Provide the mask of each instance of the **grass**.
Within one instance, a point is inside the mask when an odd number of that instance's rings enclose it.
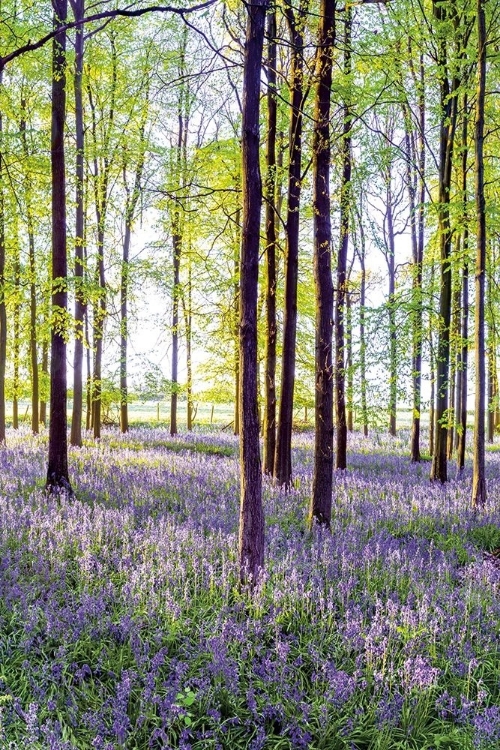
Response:
[[[46,498],[41,488],[47,445],[25,433],[10,435],[0,457],[0,750],[145,750],[165,748],[188,750],[383,750],[404,749],[491,750],[500,747],[499,572],[483,555],[500,547],[500,498],[497,454],[488,454],[489,506],[480,515],[469,510],[470,464],[462,479],[440,486],[428,483],[428,467],[409,463],[407,436],[350,436],[348,471],[335,474],[332,534],[308,533],[305,523],[312,476],[312,434],[296,434],[294,449],[294,486],[286,495],[265,478],[266,574],[254,598],[239,591],[237,566],[239,489],[236,438],[226,433],[202,431],[173,438],[156,426],[134,429],[125,437],[110,429],[96,446],[88,436],[83,448],[69,451],[76,500]]]

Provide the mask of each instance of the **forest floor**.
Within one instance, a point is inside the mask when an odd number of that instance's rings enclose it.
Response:
[[[239,486],[236,438],[218,429],[171,438],[165,429],[136,427],[125,437],[109,429],[97,446],[89,439],[83,448],[70,450],[70,472],[77,499],[48,498],[43,491],[48,436],[10,431],[0,457],[0,750],[147,750],[151,748],[281,750],[499,749],[500,745],[500,573],[494,553],[500,546],[500,445],[487,452],[489,502],[484,512],[470,511],[471,471],[443,486],[428,482],[429,462],[413,466],[408,459],[409,435],[349,436],[349,470],[335,474],[332,534],[310,534],[305,527],[312,472],[312,434],[297,434],[294,443],[294,487],[287,495],[265,479],[266,575],[253,600],[239,592],[237,563]]]

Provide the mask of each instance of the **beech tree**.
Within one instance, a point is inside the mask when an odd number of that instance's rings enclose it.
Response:
[[[331,519],[333,464],[333,369],[332,346],[333,322],[333,285],[331,264],[332,242],[330,208],[330,107],[333,48],[335,36],[335,0],[321,0],[317,48],[317,80],[314,119],[313,160],[314,262],[316,304],[315,361],[316,365],[314,474],[309,519],[329,528]],[[349,10],[346,20],[346,43],[349,38],[351,19]],[[350,123],[348,119],[346,123],[350,130]],[[350,149],[350,140],[346,148]],[[348,158],[350,170],[350,154]]]
[[[485,506],[486,498],[485,461],[485,400],[486,396],[485,357],[485,333],[484,329],[486,256],[486,217],[484,183],[484,159],[483,155],[484,139],[484,120],[486,85],[486,47],[487,41],[485,11],[485,0],[477,0],[477,41],[478,53],[477,76],[477,89],[474,142],[475,150],[475,185],[477,224],[475,282],[475,348],[476,381],[474,427],[473,481],[472,490],[472,506],[477,507]]]
[[[258,408],[257,353],[257,306],[262,188],[259,161],[259,125],[260,81],[267,0],[256,0],[246,9],[248,13],[244,64],[242,125],[242,199],[243,203],[240,287],[240,321],[239,325],[240,355],[240,421],[241,425],[240,446],[240,477],[241,487],[240,510],[239,548],[240,579],[243,584],[255,585],[264,566],[264,517],[262,503],[262,483],[259,438],[260,430]]]
[[[67,384],[66,361],[67,287],[66,207],[66,177],[64,135],[65,131],[66,103],[66,31],[64,27],[67,17],[67,0],[53,0],[54,16],[54,25],[58,32],[53,38],[51,159],[52,193],[52,318],[50,374],[50,410],[48,462],[46,487],[49,492],[65,491],[72,494],[68,471],[67,434]]]

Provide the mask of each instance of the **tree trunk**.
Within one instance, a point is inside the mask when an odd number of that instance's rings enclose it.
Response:
[[[440,244],[440,255],[441,265],[439,323],[436,371],[435,443],[430,478],[443,483],[447,481],[447,454],[449,366],[450,360],[450,329],[452,284],[451,265],[451,248],[452,234],[450,224],[450,200],[452,164],[457,108],[457,95],[460,82],[458,78],[454,78],[450,87],[446,72],[447,64],[446,39],[441,28],[439,39],[440,90],[441,129],[440,134],[438,230]],[[439,26],[447,22],[447,9],[440,3],[433,0],[434,16]]]
[[[353,432],[354,428],[353,403],[354,389],[353,360],[353,337],[352,314],[351,294],[348,292],[346,299],[347,348],[347,426],[348,432]]]
[[[236,226],[236,236],[234,256],[234,273],[233,296],[234,324],[234,374],[235,396],[234,421],[234,429],[233,431],[236,436],[240,434],[240,349],[239,334],[240,302],[240,255],[241,233],[241,209],[237,208],[235,220]]]
[[[128,409],[128,299],[130,275],[130,268],[129,263],[132,227],[138,201],[140,197],[145,158],[145,131],[149,100],[149,91],[146,96],[146,102],[142,114],[142,121],[140,127],[140,139],[139,154],[136,168],[133,188],[130,190],[127,179],[127,168],[126,151],[124,151],[123,178],[126,197],[125,214],[125,229],[122,250],[122,255],[120,289],[120,428],[122,433],[127,433],[129,428]]]
[[[122,252],[122,256],[120,290],[120,429],[123,434],[127,433],[129,429],[128,410],[128,300],[129,278],[129,264],[131,233],[131,218],[126,211],[126,217],[125,228]]]
[[[86,305],[83,287],[84,267],[84,157],[84,125],[82,80],[83,72],[84,46],[84,25],[76,26],[75,37],[75,62],[74,85],[75,113],[76,161],[75,170],[76,185],[75,206],[75,259],[74,263],[75,283],[75,305],[74,309],[75,327],[75,335],[73,365],[74,370],[73,387],[73,403],[70,438],[71,445],[80,447],[82,443],[83,378],[83,360],[84,318]],[[71,4],[75,21],[84,18],[84,0],[72,0]]]
[[[484,308],[486,261],[486,219],[484,185],[484,162],[483,155],[484,133],[484,116],[486,73],[486,43],[485,0],[477,0],[478,71],[475,128],[475,183],[477,223],[477,241],[475,279],[475,364],[476,368],[473,461],[472,498],[472,507],[477,508],[485,505],[487,495],[485,473],[485,341]]]
[[[12,347],[13,351],[13,428],[17,430],[19,427],[19,394],[20,386],[19,379],[20,357],[20,267],[19,246],[16,237],[14,264],[14,288],[13,323],[13,343]]]
[[[460,279],[457,268],[453,276],[453,295],[451,327],[451,355],[450,359],[451,363],[450,390],[450,409],[449,426],[447,444],[447,456],[448,460],[452,460],[453,456],[455,433],[455,425],[457,418],[456,403],[457,393],[459,389],[458,353],[460,345],[459,339],[460,335],[461,305],[461,286]],[[456,245],[456,254],[458,258],[460,257],[461,245],[461,238],[458,234]]]
[[[186,389],[187,413],[186,417],[187,425],[187,430],[191,431],[193,427],[193,382],[192,359],[192,274],[191,259],[189,256],[188,261],[188,268],[186,290],[182,297],[184,314],[185,328],[186,356]]]
[[[171,371],[171,393],[170,416],[170,433],[172,436],[177,434],[177,412],[178,390],[178,351],[179,329],[179,301],[180,279],[180,263],[182,248],[182,237],[180,233],[180,218],[178,210],[174,219],[173,250],[173,285],[172,296],[173,300],[172,315],[172,348]]]
[[[264,516],[262,502],[262,483],[259,438],[257,363],[257,317],[260,223],[262,190],[259,161],[259,125],[260,81],[267,0],[255,0],[247,9],[248,13],[243,78],[242,145],[242,187],[243,209],[240,286],[240,320],[239,331],[240,353],[240,414],[241,426],[240,449],[240,483],[239,566],[241,584],[253,586],[257,583],[264,564]]]
[[[302,154],[302,133],[304,90],[303,30],[304,16],[309,0],[301,0],[297,19],[288,1],[284,8],[290,31],[292,50],[290,143],[289,148],[288,199],[286,230],[285,283],[284,297],[285,301],[283,328],[281,384],[274,473],[275,480],[284,487],[290,487],[292,474],[291,455],[291,442],[293,423],[293,407],[295,376],[298,264],[300,204],[302,176],[301,172]]]
[[[351,138],[351,116],[349,103],[345,100],[343,104],[342,173],[341,183],[340,228],[340,245],[337,260],[335,310],[334,316],[335,334],[335,365],[336,433],[336,454],[335,465],[336,469],[345,469],[347,465],[347,429],[345,399],[345,351],[344,328],[344,313],[347,277],[347,256],[349,240],[349,218],[351,207],[351,175],[352,167]],[[345,30],[344,71],[346,77],[351,75],[351,32],[350,9],[348,7]]]
[[[49,359],[48,356],[48,345],[47,341],[43,341],[42,346],[42,357],[41,370],[44,377],[48,376]],[[45,396],[40,400],[39,421],[46,427],[47,420],[46,416],[47,406],[45,399]]]
[[[366,266],[365,262],[366,252],[366,244],[362,217],[361,196],[359,208],[355,208],[358,222],[360,240],[359,244],[358,255],[360,266],[360,297],[359,301],[360,309],[359,313],[360,369],[361,414],[364,436],[368,437],[368,419],[367,396],[366,365],[366,338],[365,327],[366,305]]]
[[[276,359],[277,330],[276,311],[276,247],[277,243],[276,220],[276,145],[277,123],[276,72],[276,10],[272,9],[268,17],[267,31],[268,37],[268,59],[267,64],[268,86],[267,102],[268,108],[266,199],[266,264],[267,268],[266,303],[266,341],[265,364],[265,398],[264,431],[263,469],[266,474],[273,475],[276,446]]]
[[[496,382],[496,348],[494,345],[493,337],[491,337],[490,345],[486,354],[488,363],[487,378],[487,388],[488,392],[487,409],[487,440],[490,444],[494,442],[495,424],[495,412],[496,390],[495,386]]]
[[[101,436],[102,404],[101,398],[102,388],[102,366],[104,329],[107,312],[107,296],[104,257],[104,241],[109,195],[109,187],[111,162],[108,147],[111,130],[114,122],[118,59],[113,34],[110,38],[112,53],[112,64],[111,69],[112,84],[109,100],[109,108],[107,116],[107,129],[104,139],[103,149],[104,153],[101,165],[98,153],[97,120],[97,114],[90,83],[87,88],[92,120],[91,129],[94,147],[94,192],[97,232],[97,261],[95,275],[96,285],[99,289],[99,295],[94,305],[93,327],[94,367],[92,387],[92,421],[94,438],[99,440]]]
[[[46,488],[48,492],[58,492],[63,490],[72,495],[68,471],[67,434],[67,400],[66,347],[64,325],[67,307],[66,205],[64,133],[66,101],[66,31],[59,31],[54,38],[53,46],[52,97],[51,164],[52,186],[52,313],[59,325],[52,325],[51,342],[49,443]],[[54,14],[54,25],[56,29],[66,22],[67,12],[67,0],[53,0]]]
[[[467,426],[467,401],[468,379],[468,334],[469,294],[468,290],[469,280],[469,267],[468,263],[469,241],[469,232],[468,225],[469,221],[467,205],[468,199],[467,179],[468,163],[468,101],[467,92],[464,91],[462,111],[461,173],[462,213],[462,245],[463,261],[461,287],[462,298],[461,303],[461,342],[459,356],[459,378],[457,386],[459,390],[457,401],[459,401],[459,409],[456,416],[458,440],[457,447],[457,469],[459,473],[463,472],[465,461],[466,434]]]
[[[462,306],[460,372],[459,384],[460,390],[460,411],[459,415],[460,425],[458,432],[457,459],[457,468],[459,472],[463,472],[465,461],[465,452],[467,421],[468,359],[468,317],[469,311],[468,288],[469,277],[468,276],[468,264],[466,254],[466,248],[468,248],[468,233],[467,226],[465,226],[463,236],[464,258],[464,264],[462,274]]]
[[[391,182],[392,178],[391,172],[389,168],[387,191],[387,204],[386,211],[388,243],[389,243],[387,259],[389,288],[388,301],[389,335],[389,359],[390,363],[389,382],[389,434],[396,437],[397,386],[397,371],[398,367],[397,356],[397,340],[395,294],[396,273],[395,260],[395,243],[393,209],[393,198]]]
[[[39,396],[39,383],[37,341],[37,310],[36,287],[36,269],[34,223],[31,183],[27,173],[24,188],[25,196],[28,239],[28,255],[30,302],[30,343],[29,347],[30,353],[31,393],[31,426],[33,434],[39,434],[39,412],[38,408]],[[21,99],[21,117],[19,127],[24,156],[27,161],[30,155],[26,134],[26,101],[23,95]]]
[[[85,333],[86,351],[86,429],[88,430],[92,429],[92,409],[93,397],[92,374],[91,352],[90,343],[88,306],[85,311],[84,320]]]
[[[315,369],[316,373],[315,404],[315,436],[313,486],[309,514],[310,521],[330,529],[331,517],[333,469],[333,368],[332,347],[333,285],[331,263],[332,246],[330,208],[330,114],[333,48],[335,32],[335,0],[321,0],[316,64],[317,78],[313,142],[313,205],[314,227],[314,272],[316,299]],[[346,21],[346,59],[350,52],[350,10]],[[344,124],[350,123],[349,111],[346,104]]]
[[[411,462],[420,462],[421,393],[422,371],[422,330],[423,318],[422,277],[425,237],[425,164],[426,160],[425,127],[426,122],[425,99],[424,58],[421,53],[419,64],[419,77],[414,73],[414,79],[418,92],[418,108],[419,116],[418,133],[415,139],[410,113],[405,106],[405,136],[407,156],[407,184],[410,202],[412,249],[412,301],[414,307],[412,317],[412,364],[413,404],[411,446]]]

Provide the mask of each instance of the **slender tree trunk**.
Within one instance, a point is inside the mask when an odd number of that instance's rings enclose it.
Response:
[[[315,369],[316,373],[315,404],[315,436],[313,486],[309,513],[310,521],[329,528],[331,521],[333,466],[333,361],[332,353],[333,337],[333,285],[331,264],[332,244],[330,210],[330,107],[333,47],[335,34],[335,0],[321,0],[316,64],[317,78],[313,142],[313,205],[314,227],[314,272],[316,299]],[[346,43],[349,37],[350,23],[350,10],[346,22]],[[348,108],[344,120],[348,121]]]
[[[175,230],[173,236],[173,288],[172,295],[173,299],[172,318],[172,347],[171,370],[171,383],[170,428],[170,433],[172,436],[177,434],[177,412],[178,390],[178,351],[179,329],[179,301],[180,279],[180,263],[182,248],[182,237],[180,233],[180,219],[179,212],[176,212],[176,217],[174,221]]]
[[[33,224],[29,221],[28,232],[29,254],[30,288],[30,358],[31,380],[31,427],[33,434],[39,434],[39,413],[38,409],[39,395],[38,351],[37,350],[37,311],[36,288],[36,269],[35,252]]]
[[[459,389],[458,380],[459,376],[458,365],[458,352],[460,345],[459,339],[460,335],[461,305],[461,285],[459,276],[457,270],[453,275],[453,282],[451,330],[451,355],[450,359],[451,363],[450,372],[450,411],[449,426],[447,444],[447,456],[448,460],[452,460],[453,456],[455,433],[455,425],[457,417],[456,406],[456,395]],[[459,234],[456,244],[456,255],[460,258],[461,246],[461,239]]]
[[[102,422],[102,368],[103,348],[104,326],[107,306],[106,299],[106,288],[104,258],[104,217],[98,209],[98,224],[102,228],[98,228],[98,257],[96,271],[96,281],[99,288],[99,296],[94,306],[93,334],[94,346],[94,368],[92,384],[92,391],[93,431],[94,439],[100,439]]]
[[[487,495],[485,473],[485,342],[484,308],[486,259],[486,219],[484,185],[484,162],[483,155],[484,133],[484,115],[486,76],[486,43],[485,0],[477,0],[478,71],[475,128],[475,182],[477,225],[475,284],[475,361],[476,371],[473,458],[472,503],[474,508],[485,506]]]
[[[390,365],[389,402],[389,435],[396,436],[397,389],[397,340],[395,294],[396,271],[395,262],[395,243],[393,209],[393,197],[391,183],[391,173],[389,169],[387,196],[387,208],[386,208],[388,243],[389,243],[387,260],[388,270],[389,291],[388,300],[389,334],[390,349],[389,354]]]
[[[233,297],[234,321],[234,373],[235,395],[234,424],[234,435],[240,435],[240,344],[239,340],[240,298],[240,254],[241,232],[241,211],[238,207],[236,214],[236,236],[234,258],[234,274]]]
[[[344,313],[347,279],[347,256],[349,240],[349,219],[351,207],[351,175],[352,167],[351,138],[351,121],[350,104],[347,100],[343,102],[342,170],[341,187],[340,245],[337,259],[335,308],[334,315],[335,337],[335,366],[336,434],[336,454],[335,465],[336,469],[345,469],[347,465],[347,429],[345,399],[345,351],[344,328]],[[352,67],[351,56],[351,33],[350,8],[348,6],[345,30],[344,71],[346,78],[350,76]]]
[[[186,380],[187,420],[187,430],[191,431],[193,427],[193,382],[192,359],[192,275],[191,258],[188,256],[188,263],[187,280],[185,292],[182,297],[185,326],[186,358],[186,371],[187,375]]]
[[[430,300],[429,302],[431,309],[429,317],[429,365],[430,387],[429,422],[429,453],[433,457],[435,446],[435,397],[436,369],[435,362],[436,358],[435,353],[435,338],[433,334],[433,323],[432,319],[433,309],[433,304],[432,300],[434,292],[435,270],[435,264],[432,259],[431,264],[430,295]]]
[[[42,360],[41,367],[42,375],[45,380],[48,376],[49,361],[48,350],[48,342],[44,340],[42,344]],[[44,396],[40,402],[39,421],[46,427],[47,419],[46,415],[47,409],[47,405]]]
[[[359,318],[360,366],[361,416],[364,436],[368,437],[368,418],[367,395],[366,364],[366,337],[365,328],[366,306],[366,267],[365,263],[366,251],[366,246],[364,230],[362,222],[362,216],[361,197],[360,200],[360,207],[355,209],[359,228],[359,234],[360,240],[358,252],[358,256],[360,265],[360,298],[359,302],[360,306]]]
[[[84,50],[84,25],[76,27],[75,36],[75,62],[74,85],[75,116],[76,160],[75,174],[76,182],[75,209],[76,222],[75,231],[75,258],[74,263],[75,285],[75,306],[74,310],[75,326],[75,334],[73,364],[74,371],[73,384],[73,403],[70,438],[71,445],[80,447],[82,443],[83,378],[83,341],[84,335],[83,324],[86,306],[83,288],[84,266],[84,159],[85,155],[83,101],[83,89],[82,85]],[[85,13],[84,0],[71,0],[75,21],[82,19]]]
[[[469,280],[468,273],[468,263],[466,255],[466,249],[468,246],[468,235],[467,226],[465,226],[463,235],[464,257],[464,264],[462,274],[462,300],[461,343],[460,368],[460,412],[459,416],[460,422],[460,428],[458,432],[457,459],[457,468],[459,472],[463,472],[465,461],[465,451],[466,441],[467,419],[468,361],[468,318],[469,310],[468,287]]]
[[[53,313],[59,321],[64,320],[67,310],[67,261],[66,238],[66,197],[64,135],[66,103],[66,31],[59,31],[54,38],[53,47],[52,96],[51,164],[52,182],[52,305]],[[57,325],[52,327],[51,344],[49,449],[46,488],[50,492],[58,492],[62,490],[72,494],[68,471],[67,434],[67,403],[66,346],[64,331]],[[67,12],[67,0],[53,0],[54,14],[54,25],[56,29],[66,22]]]
[[[265,474],[273,475],[276,446],[276,359],[277,330],[276,309],[276,247],[277,243],[276,220],[276,146],[277,124],[276,71],[276,12],[273,8],[268,15],[267,33],[268,37],[268,60],[267,64],[268,86],[267,102],[268,110],[266,201],[266,264],[267,268],[266,303],[266,342],[265,365],[265,399],[263,467]]]
[[[447,481],[447,453],[449,369],[450,357],[450,329],[452,278],[451,273],[451,246],[452,234],[450,224],[450,200],[452,164],[457,108],[457,95],[460,82],[458,78],[454,78],[450,87],[446,72],[447,66],[446,39],[442,33],[439,41],[440,87],[441,127],[440,138],[438,232],[439,232],[441,265],[439,324],[437,352],[436,375],[435,442],[430,478],[443,483]],[[435,17],[439,25],[447,21],[447,9],[434,0],[433,5]]]
[[[20,283],[20,267],[19,246],[16,239],[14,263],[14,294],[13,317],[13,377],[13,428],[17,430],[19,427],[19,396],[20,384],[19,379],[20,357]]]
[[[122,257],[120,291],[120,429],[123,434],[127,433],[129,429],[128,408],[128,301],[129,279],[129,265],[131,234],[131,219],[127,211],[122,252]]]
[[[457,469],[460,474],[464,470],[465,456],[467,421],[468,360],[468,350],[469,284],[469,266],[468,262],[469,244],[469,231],[468,227],[469,221],[467,204],[468,200],[467,174],[468,168],[468,101],[467,92],[464,92],[463,99],[461,158],[461,188],[463,208],[462,213],[462,247],[463,259],[461,289],[462,298],[461,303],[461,343],[459,357],[459,398],[460,407],[457,411],[457,432],[458,436],[457,453]]]
[[[115,102],[118,74],[118,60],[114,37],[110,35],[112,54],[111,75],[112,81],[103,147],[104,156],[101,163],[98,155],[97,114],[90,83],[87,88],[92,120],[91,128],[94,147],[94,192],[97,232],[97,261],[95,274],[99,295],[94,305],[93,328],[94,360],[94,369],[92,387],[92,420],[94,439],[101,439],[102,405],[101,395],[102,391],[102,368],[104,329],[107,312],[107,295],[104,256],[104,244],[106,221],[109,198],[109,190],[111,162],[108,147],[115,116]]]
[[[347,335],[346,347],[347,351],[347,426],[348,432],[353,432],[354,428],[353,403],[354,387],[353,360],[353,339],[352,310],[351,297],[348,292],[346,299],[346,313]]]
[[[142,115],[143,119],[140,126],[140,150],[135,173],[133,188],[130,190],[127,179],[127,168],[126,151],[124,152],[123,175],[123,181],[126,195],[125,216],[125,227],[122,254],[120,290],[120,428],[122,433],[127,433],[129,428],[128,407],[128,301],[130,277],[130,251],[132,227],[138,201],[140,197],[146,150],[145,133],[146,122],[149,106],[149,91]]]
[[[93,397],[92,366],[91,355],[89,323],[88,306],[84,316],[85,337],[86,347],[86,430],[92,430],[93,409],[92,411]]]
[[[496,375],[496,352],[492,337],[486,354],[488,363],[487,378],[487,388],[488,392],[487,407],[487,440],[490,444],[494,442],[495,424],[495,409],[496,391],[495,387]]]
[[[267,0],[256,0],[246,8],[248,13],[243,78],[242,147],[242,180],[243,210],[240,283],[240,413],[241,426],[240,449],[240,479],[241,483],[239,541],[240,583],[255,586],[264,567],[264,516],[262,502],[262,483],[259,438],[260,429],[258,409],[257,354],[257,320],[258,278],[262,189],[259,162],[259,125],[260,81]]]
[[[411,462],[420,463],[421,396],[422,368],[422,330],[423,318],[422,277],[425,235],[425,167],[426,163],[425,128],[426,121],[424,63],[423,55],[420,55],[419,74],[414,73],[414,79],[418,92],[418,107],[419,119],[417,136],[415,137],[408,106],[404,108],[406,150],[407,154],[407,186],[410,200],[412,251],[412,299],[414,307],[412,317],[412,364],[413,404],[411,446]]]
[[[5,375],[7,344],[7,322],[5,292],[5,216],[4,193],[4,158],[2,148],[3,144],[0,140],[0,445],[5,444],[6,433],[5,392]],[[3,115],[0,109],[0,138],[3,138]],[[3,88],[3,69],[0,69],[0,89]]]
[[[37,341],[37,310],[36,287],[36,265],[33,208],[30,179],[27,174],[25,181],[24,190],[25,195],[28,241],[28,256],[30,303],[30,362],[31,384],[31,426],[33,434],[39,434],[39,412],[38,408],[39,396],[39,383]],[[26,161],[30,157],[26,133],[26,101],[23,95],[21,99],[21,117],[19,126],[23,151]]]
[[[183,245],[183,219],[180,206],[177,202],[172,219],[173,263],[172,316],[172,342],[171,377],[170,434],[174,436],[177,432],[178,379],[179,322],[179,305],[181,293],[180,282],[180,268]],[[187,136],[187,119],[184,86],[181,86],[177,105],[177,118],[178,122],[176,164],[176,176],[177,180],[176,189],[182,189],[184,185],[185,163],[185,140]],[[178,74],[181,79],[185,75],[185,59],[187,40],[187,27],[185,27],[181,44]]]
[[[290,487],[292,474],[291,453],[291,441],[293,425],[293,407],[295,376],[298,264],[300,204],[302,176],[301,172],[302,156],[302,135],[304,92],[303,78],[304,72],[303,47],[303,18],[309,0],[302,0],[297,19],[287,1],[285,5],[285,12],[290,30],[292,49],[291,96],[291,111],[288,183],[288,201],[286,233],[285,282],[285,304],[283,324],[282,362],[281,383],[274,472],[274,476],[279,485]]]

